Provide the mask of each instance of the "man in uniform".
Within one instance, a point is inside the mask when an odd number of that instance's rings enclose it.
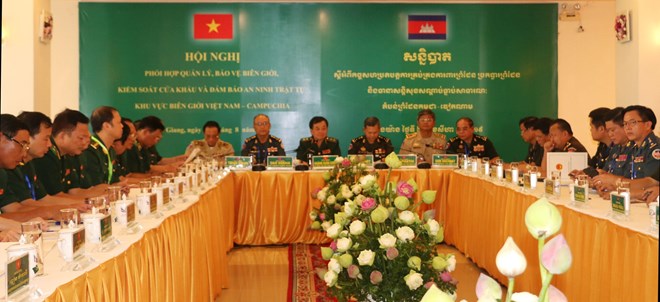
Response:
[[[217,122],[213,121],[207,121],[203,126],[204,139],[200,140],[195,140],[190,143],[185,152],[185,156],[189,156],[197,147],[200,150],[198,154],[199,157],[207,159],[211,159],[215,158],[223,163],[225,156],[230,156],[234,155],[234,150],[232,145],[219,139],[221,128]]]
[[[308,165],[312,155],[336,155],[340,156],[341,152],[338,140],[336,138],[327,136],[328,132],[328,121],[324,117],[316,116],[310,120],[309,125],[311,136],[300,139],[298,148],[296,150],[297,153],[296,158],[301,162]]]
[[[448,143],[447,152],[455,154],[466,154],[467,156],[488,157],[489,161],[493,162],[500,157],[499,156],[492,142],[486,136],[474,135],[474,123],[471,118],[463,117],[456,121],[456,130],[457,136],[453,137]]]
[[[119,181],[119,175],[115,173],[113,163],[116,162],[116,155],[115,151],[112,147],[113,142],[121,137],[123,128],[120,115],[115,108],[107,106],[101,106],[93,111],[91,118],[92,129],[95,133],[91,138],[90,146],[83,152],[82,156],[87,164],[87,168],[85,171],[87,179],[92,186],[104,183],[109,184],[115,183]]]
[[[598,146],[595,154],[589,162],[589,166],[593,168],[600,169],[604,167],[610,151],[611,143],[606,127],[605,117],[609,114],[610,110],[609,108],[601,107],[591,111],[589,114],[590,122],[590,132],[593,140],[598,141]]]
[[[130,173],[151,173],[176,172],[177,168],[185,159],[185,155],[171,158],[163,158],[158,152],[155,146],[160,140],[165,127],[160,119],[155,116],[147,116],[135,123],[137,133],[135,146],[127,151],[127,166]]]
[[[444,154],[446,146],[446,135],[432,132],[435,125],[436,117],[434,112],[428,109],[425,109],[418,112],[417,123],[418,132],[407,134],[402,144],[399,153],[402,154],[414,154],[418,156],[420,161],[431,163],[433,154]]]
[[[553,121],[549,129],[549,140],[543,145],[544,149],[544,153],[541,168],[543,176],[547,173],[546,169],[547,163],[547,152],[587,152],[588,159],[591,159],[586,149],[573,135],[572,129],[569,123],[563,119],[558,119]]]
[[[90,134],[88,128],[89,119],[85,115],[80,112],[75,110],[66,109],[54,117],[51,140],[52,145],[44,157],[33,159],[37,176],[41,181],[49,195],[69,197],[72,195],[83,197],[91,197],[103,194],[108,185],[100,185],[90,188],[83,185],[85,174],[85,165],[80,161],[79,156],[88,146]]]
[[[267,156],[285,156],[285,151],[281,139],[270,134],[271,125],[268,116],[264,114],[257,114],[253,119],[253,125],[256,134],[245,139],[241,152],[241,156],[253,156],[256,162],[262,164],[264,164]]]
[[[605,123],[609,138],[612,144],[608,157],[603,168],[598,171],[602,174],[607,173],[626,177],[630,178],[630,171],[629,164],[630,156],[629,156],[632,145],[629,141],[623,126],[623,108],[618,107],[611,110],[605,118],[606,122]]]
[[[543,147],[537,142],[535,132],[533,126],[539,120],[535,117],[530,116],[522,119],[519,122],[520,133],[523,140],[524,141],[529,144],[528,147],[528,151],[524,161],[528,164],[538,166],[540,166],[542,162],[543,152]]]
[[[378,117],[367,117],[364,121],[363,131],[364,135],[354,138],[349,146],[348,154],[369,154],[374,156],[374,160],[375,162],[383,160],[387,155],[394,151],[390,139],[380,135],[380,130],[381,126]]]

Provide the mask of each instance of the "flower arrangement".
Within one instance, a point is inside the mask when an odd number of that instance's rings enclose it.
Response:
[[[620,13],[615,19],[615,23],[614,28],[616,32],[616,35],[617,41],[621,42],[625,42],[630,41],[629,26],[629,17],[627,13]]]
[[[384,159],[389,168],[384,189],[379,186],[376,175],[367,173],[360,157],[350,159],[338,158],[336,166],[324,176],[326,186],[312,194],[322,202],[321,207],[310,212],[313,229],[322,230],[333,240],[329,247],[322,248],[322,255],[329,263],[323,277],[331,293],[340,301],[420,301],[428,289],[433,286],[451,295],[455,292],[456,282],[451,275],[456,263],[453,255],[437,254],[436,245],[443,241],[443,228],[433,217],[435,211],[428,211],[420,218],[416,211],[421,202],[415,203],[413,197],[417,190],[417,184],[412,180],[395,184],[389,181],[391,170],[400,167],[401,163],[393,152]],[[436,191],[424,191],[421,195],[422,202],[430,204],[435,200]]]

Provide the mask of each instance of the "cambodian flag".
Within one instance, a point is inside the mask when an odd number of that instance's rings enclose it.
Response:
[[[446,28],[446,15],[408,15],[408,39],[415,40],[445,40],[447,35]]]

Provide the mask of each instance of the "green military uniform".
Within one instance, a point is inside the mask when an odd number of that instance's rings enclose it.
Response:
[[[254,135],[245,139],[241,152],[241,156],[252,156],[256,159],[258,163],[264,163],[267,156],[282,156],[286,155],[281,139],[272,135],[268,135],[268,139],[263,143],[261,143],[256,135]]]
[[[598,145],[595,155],[590,159],[588,165],[591,167],[598,169],[603,169],[607,162],[611,147],[601,142]]]
[[[445,134],[434,133],[429,137],[423,137],[418,131],[407,135],[402,144],[400,150],[399,154],[412,154],[421,155],[424,157],[424,161],[431,162],[433,154],[445,154],[446,138]],[[435,146],[443,146],[439,149],[433,147]]]
[[[126,155],[126,163],[127,169],[129,173],[148,173],[150,169],[150,163],[149,159],[150,155],[147,149],[142,147],[142,145],[137,141],[134,146],[130,149],[125,151]]]
[[[79,159],[61,154],[55,142],[51,137],[52,146],[48,152],[43,157],[32,160],[37,176],[41,181],[49,195],[55,195],[61,192],[67,192],[69,189],[81,187],[81,179],[84,179],[84,175],[80,175],[79,172],[85,170]]]
[[[187,148],[185,153],[190,154],[193,149],[199,149],[198,157],[205,159],[212,159],[223,160],[225,156],[230,156],[234,155],[234,150],[232,145],[222,140],[218,140],[215,146],[209,146],[205,140],[193,140]]]
[[[14,194],[8,182],[8,175],[6,169],[0,169],[0,213],[2,212],[1,209],[8,205],[19,201],[17,197]]]
[[[658,138],[652,131],[642,142],[639,146],[635,144],[630,151],[632,156],[630,165],[631,171],[631,178],[633,179],[649,177],[657,173],[660,168],[660,147]]]
[[[45,197],[47,193],[43,185],[36,174],[32,161],[26,163],[22,163],[13,170],[7,170],[8,179],[8,183],[12,190],[18,201],[28,200],[26,199],[40,200]]]
[[[535,144],[529,144],[528,151],[525,161],[525,162],[529,164],[533,164],[536,166],[541,166],[544,152],[544,148],[537,143],[533,143]]]
[[[127,150],[126,151],[120,155],[118,155],[114,158],[113,167],[113,173],[117,175],[118,178],[122,176],[125,176],[129,174],[129,172],[127,166],[128,157],[127,156]]]
[[[487,157],[491,159],[495,158],[499,156],[491,140],[490,140],[485,136],[478,135],[474,135],[471,143],[466,142],[457,137],[453,137],[448,143],[447,152],[454,154],[465,154],[469,156],[476,156],[480,158]]]
[[[103,142],[96,133],[92,138],[91,142],[88,148],[82,153],[81,157],[86,163],[86,171],[85,176],[90,185],[93,186],[100,184],[110,184],[118,181],[118,176],[114,172],[113,162],[116,155],[113,148],[107,148],[103,143]]]
[[[150,165],[155,165],[159,163],[163,158],[159,153],[155,145],[151,147],[146,149]]]
[[[390,139],[380,135],[377,137],[373,143],[369,143],[365,135],[363,135],[353,139],[349,145],[348,154],[369,154],[374,156],[374,161],[379,161],[384,158],[393,151],[393,147]]]
[[[633,146],[632,142],[629,142],[625,145],[616,145],[611,148],[609,155],[603,168],[606,171],[611,174],[622,176],[626,178],[630,178],[630,174],[631,170],[630,167],[631,151]]]
[[[301,161],[308,162],[310,156],[325,155],[336,155],[340,156],[341,154],[339,143],[337,139],[333,137],[327,137],[322,140],[320,146],[316,142],[313,137],[306,137],[301,139],[300,139],[298,148],[296,150],[297,153],[296,158]]]

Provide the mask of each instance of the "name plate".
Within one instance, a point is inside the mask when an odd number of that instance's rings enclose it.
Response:
[[[322,156],[313,156],[312,159],[312,168],[315,169],[320,169],[324,170],[331,169],[336,165],[335,161],[338,156],[336,155],[326,155]]]
[[[523,173],[523,184],[524,188],[529,189],[531,189],[531,179],[530,175],[525,173],[524,175]]]
[[[357,158],[362,159],[361,163],[363,163],[368,167],[373,167],[374,161],[374,156],[369,154],[359,154],[357,155],[348,155],[349,160],[353,161]]]
[[[458,155],[456,154],[433,154],[432,159],[432,165],[433,167],[442,168],[458,168],[459,162]]]
[[[86,214],[83,218],[85,233],[85,241],[91,243],[102,243],[106,239],[110,237],[112,233],[112,218],[110,215],[92,214]]]
[[[59,249],[62,257],[66,261],[71,261],[83,252],[83,248],[85,241],[85,228],[78,228],[76,229],[64,229],[60,231],[59,236],[59,240],[57,243]]]
[[[417,156],[413,154],[407,154],[403,155],[399,154],[400,155],[397,155],[402,164],[403,165],[399,168],[416,168],[417,166]]]
[[[611,196],[611,201],[612,211],[615,213],[626,215],[626,195],[622,195],[613,193],[609,196]]]
[[[574,185],[574,200],[577,202],[586,202],[588,198],[588,189],[585,187],[580,186],[576,185],[575,187]]]
[[[105,217],[101,219],[100,223],[101,231],[101,242],[105,241],[107,239],[112,236],[112,218],[110,215],[106,215]]]
[[[545,193],[550,195],[554,194],[554,180],[550,179],[545,179]]]
[[[142,194],[139,194],[137,198],[137,205],[138,211],[141,216],[145,216],[150,214],[156,211],[157,207],[157,197],[155,193],[146,193]]]
[[[162,203],[163,205],[167,205],[170,201],[171,197],[170,196],[170,186],[168,185],[163,185],[162,188]]]
[[[12,298],[11,296],[16,293],[28,287],[30,279],[29,268],[29,256],[27,252],[16,258],[7,262],[6,265],[6,281],[7,297]]]
[[[269,156],[266,163],[268,168],[279,169],[292,169],[293,167],[293,162],[294,160],[292,156]]]
[[[252,162],[252,158],[248,156],[226,156],[225,159],[225,166],[231,169],[236,169],[247,168],[251,167]]]

